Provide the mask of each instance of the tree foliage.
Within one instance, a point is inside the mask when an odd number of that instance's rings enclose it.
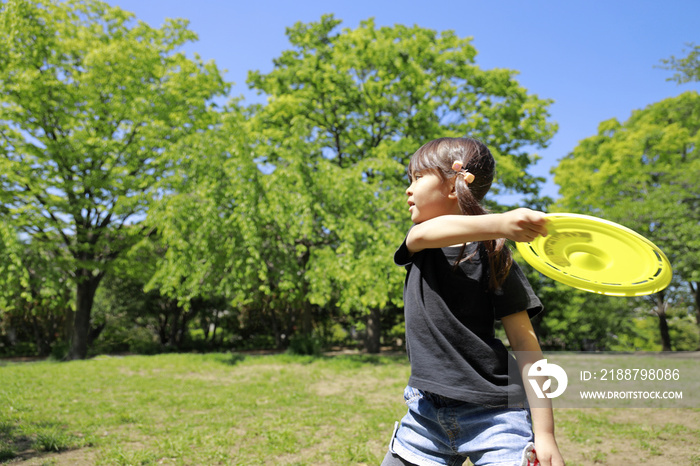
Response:
[[[591,213],[621,223],[649,238],[663,250],[672,263],[676,277],[696,291],[700,278],[700,238],[697,234],[700,223],[700,196],[698,190],[698,181],[700,173],[700,95],[695,92],[687,92],[677,97],[664,100],[637,111],[626,122],[621,123],[614,119],[600,123],[597,134],[582,141],[553,171],[562,196],[558,203],[561,208]],[[665,304],[657,299],[656,312],[663,318]],[[674,296],[672,289],[666,298]]]
[[[391,261],[411,222],[405,205],[405,167],[411,154],[426,141],[441,136],[473,136],[490,145],[499,165],[494,191],[538,195],[540,179],[527,172],[557,128],[548,117],[550,101],[529,93],[517,82],[515,70],[479,68],[471,40],[417,26],[378,27],[369,19],[354,29],[340,29],[340,21],[329,15],[318,21],[288,28],[289,45],[268,73],[250,72],[248,84],[267,98],[265,103],[247,106],[237,99],[215,110],[210,99],[228,90],[216,66],[183,56],[178,47],[197,38],[182,20],[169,20],[160,30],[133,21],[132,15],[95,1],[37,2],[11,0],[2,5],[0,49],[0,181],[2,185],[0,243],[6,253],[0,257],[0,307],[8,317],[38,315],[45,331],[81,315],[75,328],[82,346],[73,346],[72,357],[82,356],[92,331],[105,328],[102,347],[108,350],[186,349],[214,343],[239,347],[257,344],[317,349],[319,337],[340,340],[346,331],[374,352],[399,320],[404,272]],[[678,280],[697,284],[697,139],[697,94],[690,93],[634,113],[629,122],[608,121],[561,163],[555,172],[564,196],[559,207],[606,216],[647,234],[668,253],[678,274],[672,293],[666,295],[661,306],[671,317],[669,335],[684,335],[688,305]],[[531,272],[530,277],[548,312],[537,328],[546,347],[574,350],[648,347],[648,330],[629,318],[641,308],[659,308],[656,302],[612,300],[571,290]],[[45,300],[32,308],[31,293]]]
[[[675,74],[667,80],[674,81],[679,84],[691,82],[696,82],[700,81],[700,45],[691,44],[688,44],[689,50],[687,56],[679,58],[672,56],[670,58],[661,60],[663,64],[662,68],[674,70]]]
[[[405,209],[405,167],[411,154],[422,144],[435,137],[468,135],[482,139],[491,147],[499,163],[498,187],[523,192],[537,192],[539,181],[525,170],[537,158],[526,149],[545,145],[557,127],[546,120],[549,102],[530,94],[515,81],[515,71],[502,69],[484,70],[475,64],[476,51],[468,39],[461,39],[450,31],[438,32],[416,26],[376,27],[373,19],[362,22],[358,28],[338,31],[339,21],[329,14],[316,23],[297,23],[286,31],[292,48],[274,60],[275,68],[267,75],[256,71],[249,73],[249,85],[267,96],[267,103],[256,110],[257,161],[273,172],[266,178],[276,180],[265,188],[285,209],[271,223],[280,227],[278,237],[299,228],[288,221],[303,221],[294,255],[305,265],[297,271],[306,305],[333,306],[348,316],[354,310],[367,317],[368,343],[376,350],[380,310],[390,310],[401,304],[402,271],[394,266],[391,259],[409,224]],[[287,193],[294,193],[293,204],[287,205]]]
[[[70,304],[73,294],[69,281],[55,263],[55,258],[50,251],[43,250],[30,243],[22,242],[13,225],[1,224],[0,229],[0,275],[3,279],[0,293],[0,334],[9,335],[8,343],[13,344],[22,341],[32,346],[37,354],[45,356],[50,353],[53,345],[65,335],[72,313]]]
[[[375,28],[373,21],[364,22],[358,29],[334,32],[340,22],[327,15],[319,23],[297,24],[287,31],[292,48],[276,59],[271,73],[250,72],[249,85],[267,95],[267,104],[242,108],[239,102],[231,101],[221,122],[204,135],[188,138],[177,145],[184,161],[176,169],[170,194],[149,215],[149,224],[156,225],[167,250],[150,285],[188,305],[193,300],[213,294],[224,295],[240,313],[240,321],[261,320],[274,332],[278,346],[285,346],[294,333],[311,335],[325,318],[344,322],[369,333],[368,343],[377,351],[382,312],[396,309],[401,303],[402,272],[391,259],[410,222],[405,212],[405,162],[421,143],[440,135],[469,133],[491,142],[503,167],[500,185],[525,192],[536,189],[537,180],[523,171],[535,158],[525,152],[525,145],[545,145],[555,127],[546,121],[548,102],[531,96],[514,81],[512,70],[483,71],[473,64],[474,48],[450,32],[440,34],[417,27]],[[474,117],[480,112],[481,123],[472,127]]]
[[[207,127],[211,119],[209,100],[227,89],[215,64],[191,59],[176,50],[196,37],[184,21],[170,20],[159,30],[138,21],[134,26],[131,14],[97,1],[45,1],[11,0],[2,4],[0,14],[0,177],[4,219],[54,257],[54,261],[76,285],[75,321],[71,357],[85,358],[93,296],[111,262],[145,233],[139,223],[157,194],[157,182],[170,172],[174,156],[167,149],[179,139]]]
[[[528,152],[529,148],[546,145],[557,127],[547,120],[549,101],[528,93],[515,79],[517,72],[506,69],[484,70],[474,63],[477,52],[468,39],[458,38],[453,31],[438,32],[417,26],[376,27],[373,20],[363,21],[357,29],[337,31],[340,21],[327,14],[317,23],[298,23],[286,31],[292,48],[274,60],[275,70],[265,75],[256,71],[249,73],[249,84],[269,97],[264,110],[267,135],[276,141],[283,141],[290,126],[302,127],[309,143],[307,156],[313,158],[325,157],[343,168],[368,159],[391,160],[405,166],[408,158],[420,145],[435,137],[468,135],[482,139],[493,151],[499,162],[499,186],[524,192],[536,191],[538,180],[526,172],[537,156]],[[275,153],[265,159],[274,165]]]

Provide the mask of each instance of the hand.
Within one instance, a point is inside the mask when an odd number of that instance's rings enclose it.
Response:
[[[547,230],[546,226],[547,220],[544,213],[524,208],[520,208],[503,214],[503,222],[504,236],[509,239],[519,242],[529,242],[540,236],[547,236]]]
[[[565,466],[564,460],[560,452],[555,439],[553,435],[547,435],[543,436],[535,436],[535,452],[540,465],[543,466]]]

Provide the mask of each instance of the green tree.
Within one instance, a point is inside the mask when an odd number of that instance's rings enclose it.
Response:
[[[185,307],[175,296],[165,295],[156,288],[145,291],[146,285],[153,276],[167,248],[156,234],[144,239],[116,260],[100,287],[96,296],[92,320],[104,326],[104,333],[92,349],[103,352],[131,351],[136,352],[154,352],[170,349],[184,350],[193,348],[196,344],[198,349],[211,348],[217,343],[221,342],[223,334],[221,328],[227,323],[225,317],[229,310],[223,300],[192,299]],[[181,267],[183,276],[192,271],[192,267]],[[194,341],[192,329],[201,329]]]
[[[663,64],[662,68],[675,71],[674,75],[667,80],[674,81],[680,84],[691,82],[700,82],[700,45],[691,44],[687,44],[690,49],[687,56],[679,58],[672,56],[670,58],[661,60]]]
[[[146,223],[158,229],[158,240],[163,246],[163,254],[156,264],[146,287],[147,291],[157,290],[162,295],[175,300],[185,312],[190,312],[194,303],[225,298],[230,304],[244,314],[251,309],[265,313],[278,298],[270,292],[270,287],[277,284],[286,289],[289,285],[267,268],[267,261],[276,256],[280,263],[290,256],[280,249],[278,239],[270,236],[271,222],[276,218],[264,213],[267,194],[261,184],[262,174],[254,161],[255,157],[249,138],[250,129],[249,114],[241,109],[234,101],[221,116],[220,122],[205,133],[196,134],[179,142],[174,150],[181,154],[181,160],[163,186],[170,193],[149,210]],[[288,265],[282,262],[289,273],[288,282],[293,284],[295,275]],[[280,201],[272,199],[269,203],[273,207]]]
[[[72,305],[73,291],[69,285],[68,279],[56,265],[52,251],[46,251],[39,245],[30,241],[21,241],[13,225],[1,224],[0,229],[0,281],[3,285],[0,289],[0,334],[11,335],[10,342],[11,347],[20,342],[33,342],[35,352],[42,356],[47,356],[58,342],[63,348],[68,333],[68,323],[73,314]],[[55,354],[61,356],[60,351]]]
[[[310,336],[321,319],[329,315],[367,329],[367,349],[378,352],[382,312],[401,306],[402,271],[391,260],[410,223],[405,207],[405,165],[410,155],[423,143],[437,136],[469,134],[481,138],[491,145],[500,165],[499,188],[536,193],[539,180],[525,172],[536,157],[528,148],[544,146],[556,128],[546,121],[549,102],[528,94],[515,80],[511,70],[482,70],[474,64],[475,48],[449,31],[441,33],[421,28],[400,26],[377,28],[370,19],[354,30],[336,31],[339,21],[326,15],[318,23],[298,24],[286,31],[292,47],[277,59],[271,73],[250,72],[249,85],[267,96],[267,103],[243,109],[233,101],[221,122],[206,134],[186,139],[177,146],[185,161],[177,167],[170,194],[149,215],[149,223],[157,226],[168,249],[150,285],[186,304],[193,299],[225,296],[240,313],[241,323],[255,315],[275,334],[278,346],[285,346],[294,332]]]
[[[94,295],[111,262],[147,232],[140,221],[157,195],[157,181],[168,174],[178,157],[167,150],[181,138],[206,128],[212,119],[210,100],[228,89],[215,65],[188,58],[177,49],[197,36],[187,29],[187,21],[169,20],[158,30],[140,22],[134,24],[133,15],[95,0],[44,1],[10,0],[0,5],[0,182],[2,186],[3,220],[11,223],[55,256],[56,263],[75,284],[75,311],[70,358],[86,357]]]
[[[297,23],[286,31],[292,47],[274,61],[275,67],[270,73],[250,72],[248,84],[267,96],[267,103],[256,112],[260,142],[255,153],[258,162],[265,165],[277,181],[270,187],[279,189],[273,200],[294,192],[294,203],[286,207],[286,218],[276,235],[282,237],[291,233],[300,244],[288,250],[304,265],[298,271],[303,288],[299,293],[302,308],[312,305],[339,307],[342,311],[361,310],[367,319],[368,349],[378,351],[380,311],[399,305],[403,272],[392,264],[392,255],[410,224],[405,211],[405,166],[411,154],[423,143],[440,136],[471,135],[488,143],[499,163],[499,175],[495,190],[507,189],[525,193],[536,193],[539,180],[526,172],[537,157],[528,150],[546,145],[556,127],[547,121],[549,102],[527,93],[515,80],[516,71],[502,69],[484,70],[475,64],[476,51],[468,39],[461,39],[450,31],[438,32],[416,26],[376,27],[373,20],[363,21],[357,29],[337,31],[340,21],[329,15],[312,24]],[[291,226],[290,218],[303,223]]]
[[[690,43],[687,44],[690,49],[687,56],[680,58],[673,56],[668,59],[661,60],[664,65],[662,68],[673,70],[676,72],[671,78],[668,78],[669,81],[674,81],[680,84],[695,82],[700,82],[700,46]],[[690,281],[689,283],[694,296],[696,308],[700,310],[700,288],[695,281]],[[700,326],[700,312],[697,318]]]
[[[302,126],[307,135],[308,150],[304,155],[313,161],[323,156],[344,169],[361,160],[376,158],[392,160],[404,165],[416,148],[431,139],[447,135],[458,136],[467,134],[482,139],[493,151],[499,162],[499,187],[528,193],[537,191],[540,180],[527,173],[527,169],[538,157],[528,152],[532,147],[545,146],[557,127],[547,121],[549,101],[527,93],[515,79],[517,72],[506,69],[483,70],[475,64],[476,50],[467,39],[458,38],[452,31],[437,32],[429,29],[399,25],[377,28],[371,19],[361,23],[357,29],[336,31],[340,21],[327,14],[317,23],[298,23],[286,32],[293,47],[274,60],[275,70],[265,75],[256,71],[249,73],[249,84],[269,97],[264,110],[267,136],[281,145],[289,128]],[[278,155],[275,151],[264,158],[266,162],[274,164]]]
[[[649,238],[663,250],[672,263],[675,276],[689,285],[696,295],[696,316],[700,326],[700,304],[697,300],[697,292],[700,281],[700,238],[697,233],[700,225],[700,197],[698,189],[698,180],[700,176],[700,97],[697,92],[687,92],[677,97],[666,99],[637,111],[623,124],[614,119],[600,123],[597,135],[585,139],[553,169],[562,196],[558,203],[561,208],[598,215],[623,224]],[[658,316],[664,349],[671,349],[671,343],[666,320],[666,310],[675,297],[676,290],[672,287],[654,296],[652,306]]]

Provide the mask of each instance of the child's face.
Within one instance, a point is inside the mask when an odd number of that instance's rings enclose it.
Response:
[[[430,172],[419,172],[411,174],[411,183],[407,190],[409,210],[412,222],[417,224],[442,215],[456,214],[460,214],[456,197],[453,191],[453,184],[448,181],[444,182],[437,174]]]

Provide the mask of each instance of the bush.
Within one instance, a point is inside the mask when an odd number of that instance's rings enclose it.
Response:
[[[146,328],[135,325],[124,318],[110,321],[100,336],[94,343],[90,349],[90,355],[127,353],[144,354],[151,355],[164,351],[153,332]]]
[[[698,326],[690,317],[682,318],[674,317],[669,320],[669,329],[671,340],[672,349],[675,351],[696,351],[700,346],[700,337],[698,333]]]
[[[68,354],[70,350],[70,343],[62,340],[58,340],[52,345],[51,350],[50,359],[58,361],[64,360]]]
[[[318,337],[313,335],[309,336],[307,335],[295,335],[290,340],[290,344],[288,349],[288,353],[296,355],[306,355],[317,356],[321,354],[322,350],[322,345],[321,341]]]

